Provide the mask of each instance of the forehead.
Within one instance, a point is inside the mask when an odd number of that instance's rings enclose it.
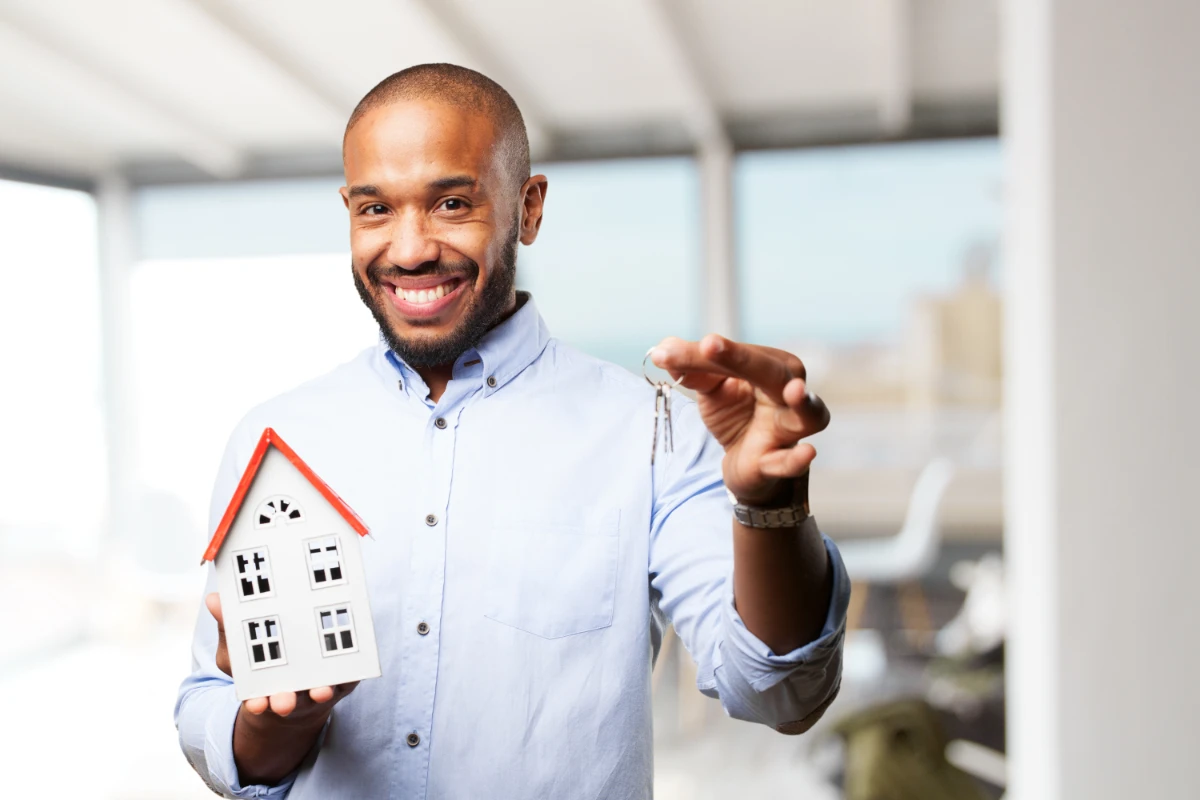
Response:
[[[401,185],[413,181],[422,183],[450,174],[468,174],[485,183],[500,177],[499,156],[494,125],[486,115],[469,109],[435,101],[405,100],[385,104],[365,113],[347,134],[342,151],[347,185],[364,183]]]

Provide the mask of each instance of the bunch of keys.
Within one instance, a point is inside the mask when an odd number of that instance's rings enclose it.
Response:
[[[678,388],[684,376],[681,374],[679,378],[673,381],[665,380],[656,381],[650,378],[647,372],[647,363],[653,348],[645,356],[642,363],[643,375],[648,384],[655,388],[655,415],[652,446],[650,463],[653,467],[658,447],[660,417],[663,421],[663,448],[665,452],[673,452],[673,433],[671,411],[671,393],[673,389]]]

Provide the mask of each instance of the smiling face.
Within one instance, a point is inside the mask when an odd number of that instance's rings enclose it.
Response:
[[[508,169],[495,127],[486,115],[434,100],[401,100],[369,110],[347,132],[343,151],[346,186],[340,189],[350,217],[353,276],[361,297],[376,319],[389,346],[414,369],[448,365],[515,309],[516,242],[533,243],[539,227],[546,182],[539,174],[519,185]]]

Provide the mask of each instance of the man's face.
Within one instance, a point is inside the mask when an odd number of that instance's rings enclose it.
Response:
[[[340,189],[350,215],[353,276],[361,298],[373,314],[389,346],[413,368],[449,365],[515,307],[516,242],[532,243],[540,221],[545,180],[538,175],[519,187],[507,178],[493,127],[486,116],[432,101],[401,101],[374,109],[362,117],[348,133],[344,147],[345,188]],[[533,209],[528,198],[531,192],[536,195]]]

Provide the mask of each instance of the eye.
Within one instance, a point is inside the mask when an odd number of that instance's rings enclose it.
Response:
[[[367,215],[377,215],[387,212],[387,207],[382,204],[376,203],[364,207],[363,213]]]
[[[464,210],[468,207],[465,201],[460,198],[448,198],[440,203],[440,207],[446,211],[453,212]]]

